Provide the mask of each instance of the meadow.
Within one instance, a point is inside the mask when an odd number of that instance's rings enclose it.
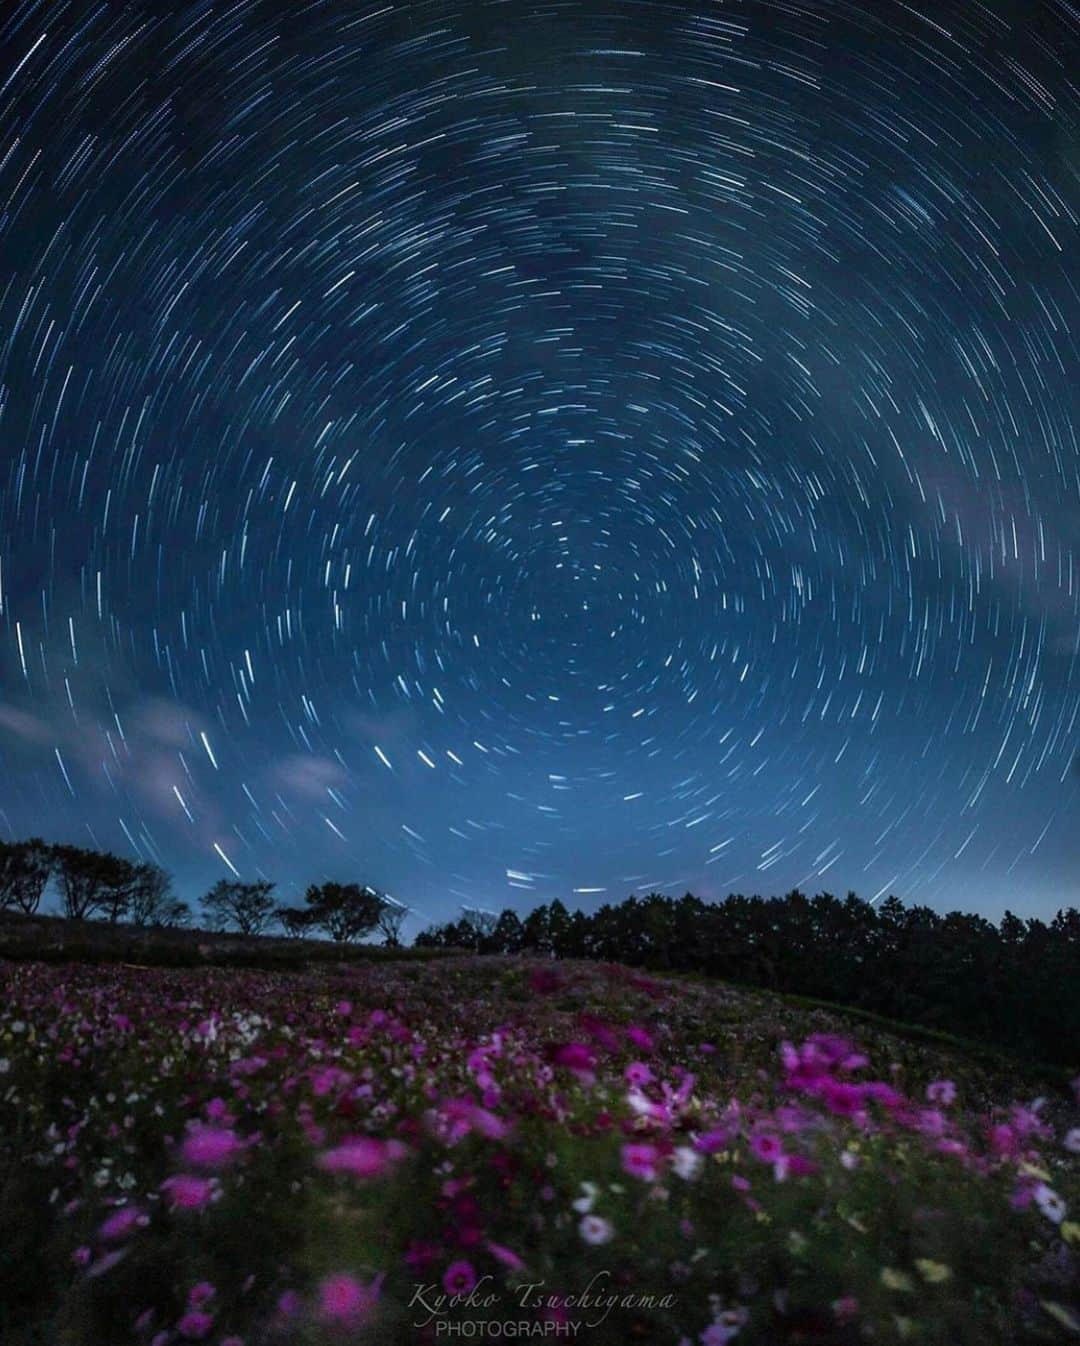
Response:
[[[253,1346],[257,1343],[392,1343],[519,1339],[713,1346],[729,1343],[1020,1343],[1080,1340],[1080,1081],[1037,1083],[1014,1066],[904,1034],[722,984],[646,975],[618,965],[493,957],[372,962],[299,971],[0,962],[0,1341],[3,1346]]]

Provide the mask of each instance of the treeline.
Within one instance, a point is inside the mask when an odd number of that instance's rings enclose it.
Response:
[[[355,941],[378,931],[387,947],[397,948],[408,908],[365,884],[330,882],[308,887],[301,907],[277,904],[272,881],[218,880],[194,910],[174,894],[170,876],[161,867],[104,852],[34,839],[0,844],[0,911],[11,910],[30,916],[37,914],[50,888],[55,889],[61,916],[72,921],[96,920],[157,928],[195,927],[258,936],[278,930],[295,939],[319,933],[337,942]]]
[[[874,907],[851,893],[843,900],[825,892],[814,897],[795,891],[776,899],[735,895],[714,904],[688,894],[677,900],[656,893],[601,907],[592,914],[569,910],[558,899],[521,917],[509,909],[498,915],[470,911],[461,920],[425,930],[416,939],[418,947],[465,947],[483,953],[523,953],[614,961],[661,970],[687,971],[844,1004],[955,1034],[980,1038],[1042,1060],[1074,1065],[1080,1062],[1080,910],[1060,910],[1050,923],[1006,913],[999,926],[980,916],[955,912],[943,916],[924,906],[907,906],[893,896]]]

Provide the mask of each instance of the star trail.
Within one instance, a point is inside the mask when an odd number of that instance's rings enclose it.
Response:
[[[282,898],[327,876],[373,883],[438,919],[466,904],[524,909],[557,896],[588,907],[638,891],[889,893],[942,908],[1047,915],[1074,898],[1080,871],[1080,494],[1077,223],[1080,212],[1080,22],[1069,3],[563,3],[143,2],[36,0],[7,6],[0,28],[0,821],[4,834],[98,845],[165,865],[192,895],[229,874],[276,879]]]

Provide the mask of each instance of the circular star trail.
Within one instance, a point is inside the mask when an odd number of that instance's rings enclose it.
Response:
[[[0,29],[0,768],[0,819],[8,833],[107,846],[166,864],[191,891],[228,872],[276,878],[284,895],[321,876],[368,880],[443,918],[459,904],[593,903],[636,891],[847,891],[971,909],[1052,912],[1076,887],[1080,497],[1077,228],[1080,149],[1076,14],[1067,4],[625,3],[82,3],[39,0],[10,7]]]

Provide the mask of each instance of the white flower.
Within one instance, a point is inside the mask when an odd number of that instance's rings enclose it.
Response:
[[[853,1170],[859,1165],[859,1156],[851,1150],[846,1149],[840,1153],[840,1161],[843,1167],[849,1171]]]
[[[1074,1127],[1067,1132],[1063,1139],[1064,1148],[1072,1153],[1080,1154],[1080,1127]],[[0,1063],[1,1070],[3,1063]]]
[[[597,1246],[605,1244],[613,1237],[614,1231],[610,1222],[597,1215],[586,1214],[580,1222],[579,1229],[582,1239],[591,1246]]]
[[[0,1058],[0,1075],[8,1073],[11,1068],[11,1062],[6,1058]]]
[[[675,1149],[672,1160],[672,1166],[677,1175],[687,1181],[694,1181],[700,1174],[704,1164],[703,1156],[689,1146],[680,1146]]]
[[[591,1210],[598,1190],[595,1184],[583,1181],[581,1185],[585,1195],[572,1202],[573,1209],[583,1215],[587,1215]]]
[[[1040,1183],[1036,1187],[1033,1194],[1037,1205],[1044,1216],[1056,1224],[1061,1224],[1067,1211],[1066,1203],[1054,1190],[1044,1183]]]

